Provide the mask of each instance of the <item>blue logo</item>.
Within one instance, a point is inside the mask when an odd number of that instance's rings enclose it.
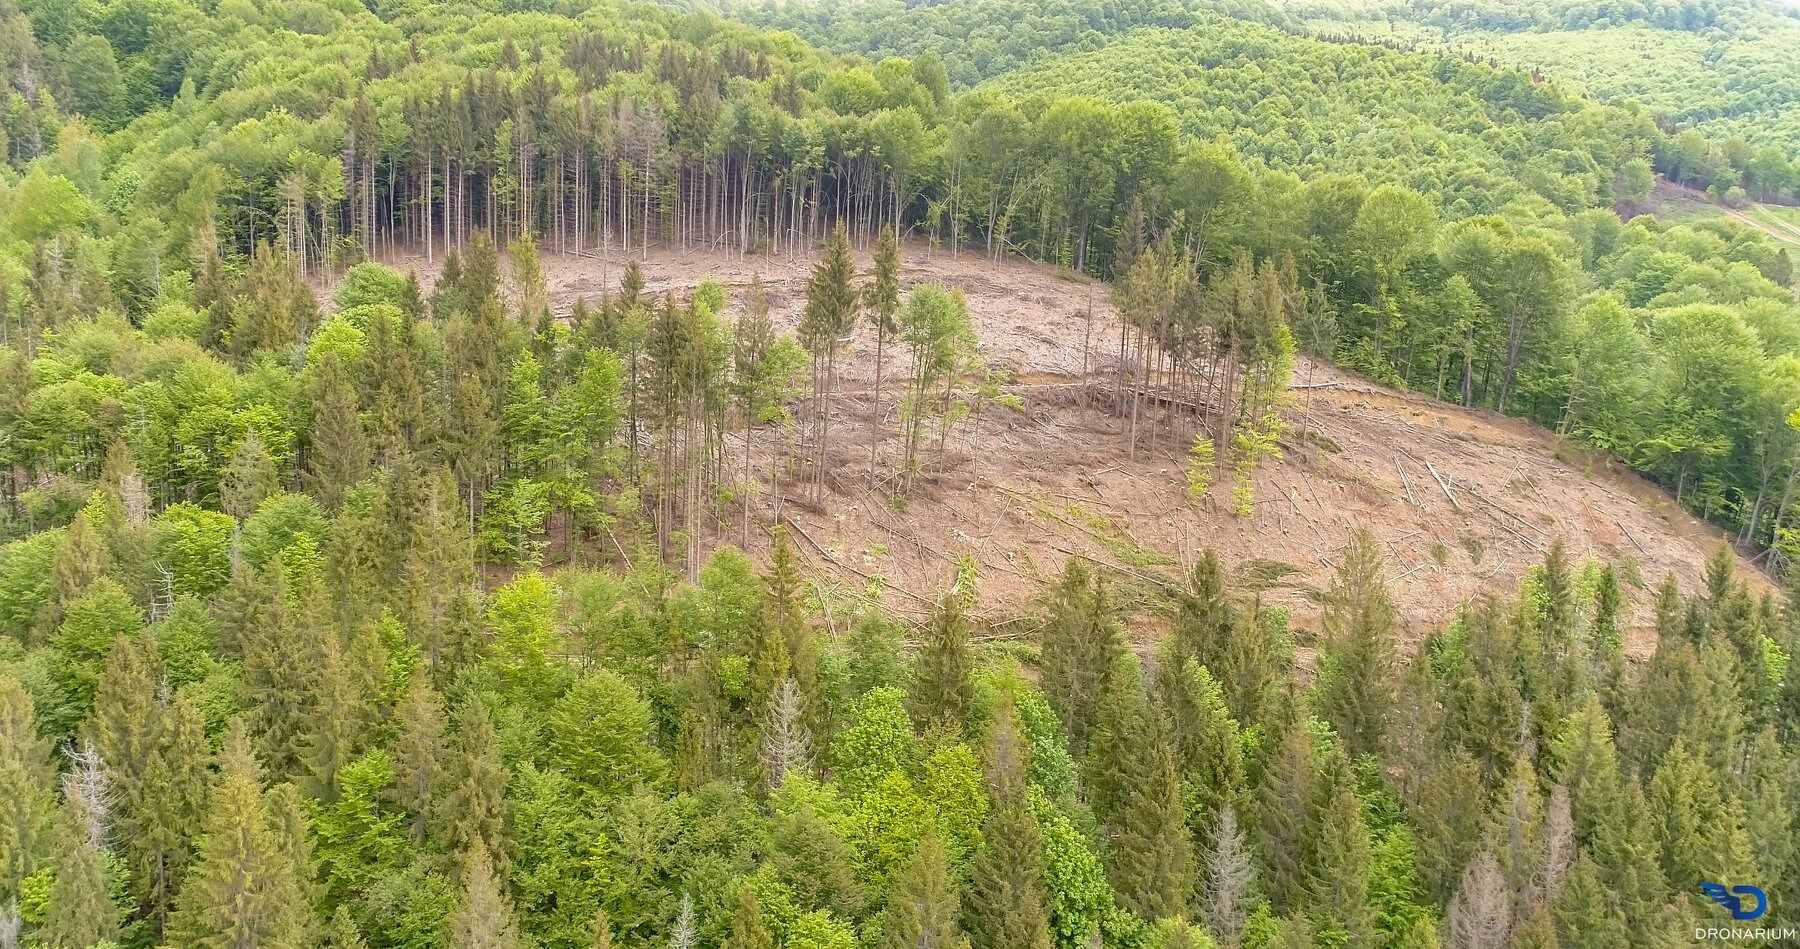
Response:
[[[1703,893],[1716,902],[1730,910],[1734,919],[1743,921],[1756,920],[1764,915],[1768,907],[1767,897],[1761,888],[1750,885],[1739,885],[1728,888],[1724,885],[1710,882],[1702,882],[1699,887]],[[1746,908],[1746,901],[1750,901],[1750,905]]]

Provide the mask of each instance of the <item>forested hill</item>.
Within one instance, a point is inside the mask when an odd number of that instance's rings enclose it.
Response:
[[[1783,171],[1800,147],[1800,15],[1792,4],[1755,0],[1708,3],[1628,4],[1541,3],[1529,4],[1339,2],[1302,0],[1281,5],[1303,28],[1321,35],[1400,43],[1430,49],[1452,49],[1533,70],[1609,100],[1642,102],[1672,134],[1663,160],[1672,176],[1724,196],[1733,192],[1764,200],[1777,199],[1792,182]]]
[[[828,55],[792,34],[650,4],[399,0],[0,0],[0,949],[923,949],[1672,948],[1727,920],[1702,883],[1764,887],[1770,927],[1800,923],[1800,612],[1731,550],[1653,549],[1670,520],[1654,487],[1585,478],[1575,465],[1632,464],[1779,571],[1800,556],[1800,329],[1791,256],[1767,233],[1724,219],[1671,222],[1636,212],[1672,145],[1648,114],[1478,61],[1308,40],[1181,3],[911,5],[817,26],[875,51],[932,16],[946,51],[893,59]],[[1018,21],[1063,50],[957,49],[962,15]],[[1389,590],[1410,575],[1461,580],[1414,631]],[[909,588],[860,565],[899,555],[949,565],[937,586]],[[1031,585],[1006,616],[984,611],[984,570]],[[1295,378],[1325,359],[1462,406],[1433,405],[1336,370]],[[1346,522],[1358,514],[1419,525],[1384,537]],[[1016,488],[995,478],[1004,462],[1048,476]],[[1203,538],[1231,531],[1241,555],[1222,560]],[[993,332],[1038,362],[996,360]]]

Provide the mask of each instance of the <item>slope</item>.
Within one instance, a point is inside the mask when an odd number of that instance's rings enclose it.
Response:
[[[882,602],[896,614],[921,620],[967,555],[979,571],[986,619],[1004,628],[1072,556],[1105,566],[1137,592],[1175,584],[1202,549],[1214,547],[1239,579],[1306,628],[1316,621],[1315,599],[1355,527],[1368,526],[1383,543],[1392,593],[1413,635],[1445,623],[1472,597],[1507,594],[1556,540],[1573,556],[1614,563],[1635,611],[1633,653],[1648,651],[1653,587],[1671,572],[1690,590],[1699,582],[1703,560],[1724,538],[1641,478],[1528,422],[1392,389],[1330,366],[1302,364],[1294,381],[1282,456],[1257,471],[1251,514],[1233,514],[1224,489],[1199,502],[1188,497],[1182,473],[1187,433],[1148,422],[1133,453],[1116,370],[1119,323],[1105,286],[1041,265],[930,251],[918,243],[904,253],[903,283],[937,282],[965,291],[987,363],[1004,371],[1023,409],[992,408],[952,432],[943,452],[930,457],[918,491],[901,501],[869,486],[871,431],[882,477],[899,456],[897,370],[890,360],[879,410],[873,396],[873,337],[865,325],[852,335],[834,408],[831,489],[824,504],[812,504],[796,486],[769,497],[766,473],[791,440],[805,442],[804,410],[792,431],[769,425],[753,433],[751,478],[761,485],[746,526],[737,507],[712,528],[709,545],[738,544],[766,556],[772,516],[790,526],[825,602],[854,607],[880,585]],[[654,252],[642,261],[646,293],[683,292],[710,278],[725,284],[734,318],[745,288],[760,279],[782,327],[797,326],[811,260]],[[543,270],[558,311],[606,293],[624,266],[621,260],[546,256]],[[430,282],[434,269],[413,257],[392,262]],[[742,441],[724,455],[742,466]]]

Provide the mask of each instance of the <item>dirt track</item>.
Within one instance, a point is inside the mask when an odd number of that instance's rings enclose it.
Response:
[[[861,327],[851,339],[833,412],[831,496],[817,509],[793,499],[782,506],[821,589],[853,600],[878,576],[888,585],[883,601],[900,614],[922,614],[966,553],[978,561],[985,612],[1011,612],[1075,555],[1147,580],[1179,574],[1208,546],[1243,573],[1287,574],[1263,594],[1308,627],[1317,615],[1308,591],[1322,588],[1355,526],[1373,529],[1387,553],[1391,593],[1413,635],[1448,621],[1462,602],[1485,593],[1506,594],[1557,537],[1575,558],[1598,557],[1618,565],[1638,620],[1630,650],[1647,651],[1651,590],[1670,571],[1693,590],[1704,558],[1722,537],[1639,477],[1559,447],[1550,432],[1520,421],[1387,389],[1325,365],[1298,368],[1284,455],[1257,470],[1251,514],[1232,514],[1229,483],[1217,485],[1208,501],[1189,501],[1181,475],[1188,434],[1141,433],[1135,457],[1127,452],[1129,421],[1113,409],[1111,374],[1083,375],[1118,347],[1118,323],[1103,286],[1042,266],[930,252],[921,245],[906,248],[903,282],[935,281],[965,290],[988,363],[1009,371],[1025,409],[990,408],[951,435],[942,454],[928,454],[923,482],[902,508],[885,490],[868,490],[873,336]],[[643,265],[648,292],[683,291],[709,276],[737,291],[759,276],[769,289],[778,321],[791,328],[798,320],[809,261],[653,252]],[[545,255],[544,268],[554,306],[564,312],[578,295],[595,299],[622,271],[622,262]],[[895,368],[890,362],[877,447],[877,476],[886,476],[899,457]],[[737,514],[727,510],[718,543],[738,541]],[[765,496],[752,513],[766,524],[771,512]],[[422,261],[406,260],[427,281],[434,276]],[[766,532],[753,529],[751,547],[767,546]],[[757,445],[777,445],[781,438],[761,431]],[[770,459],[757,449],[756,471],[767,472]]]

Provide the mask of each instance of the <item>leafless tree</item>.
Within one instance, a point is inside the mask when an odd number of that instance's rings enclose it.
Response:
[[[804,706],[794,679],[786,678],[770,698],[762,742],[762,762],[765,780],[770,789],[779,787],[789,772],[810,769],[812,762],[811,738],[804,721]]]
[[[65,798],[77,806],[86,825],[89,843],[96,849],[103,849],[106,845],[110,821],[111,805],[110,789],[103,761],[91,742],[84,740],[76,747],[66,751],[71,767],[62,779]]]
[[[1570,794],[1566,785],[1558,784],[1552,791],[1547,805],[1544,828],[1545,852],[1542,898],[1548,903],[1553,903],[1561,893],[1576,852]]]
[[[1220,813],[1214,832],[1214,845],[1207,859],[1202,899],[1209,927],[1217,940],[1224,946],[1236,946],[1246,921],[1247,895],[1253,873],[1253,867],[1243,831],[1239,828],[1235,809],[1228,804]]]
[[[1505,946],[1512,921],[1512,899],[1507,883],[1492,849],[1485,846],[1464,870],[1460,885],[1447,907],[1444,925],[1444,944],[1447,949],[1500,949]]]

